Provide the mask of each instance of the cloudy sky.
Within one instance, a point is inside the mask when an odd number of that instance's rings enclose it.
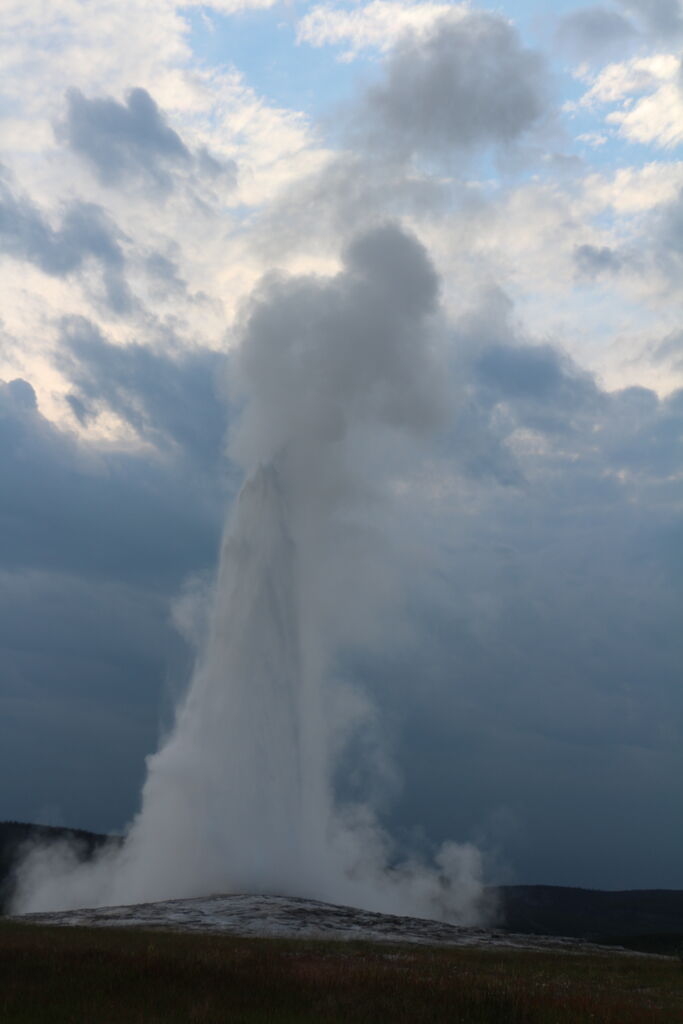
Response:
[[[480,843],[495,879],[608,887],[682,887],[683,575],[683,159],[683,7],[678,0],[605,0],[600,4],[506,0],[495,7],[395,0],[351,3],[135,0],[4,0],[0,66],[0,467],[0,817],[105,830],[122,828],[136,810],[145,756],[156,748],[190,672],[202,593],[215,567],[222,523],[242,477],[225,446],[240,409],[230,378],[246,315],[265,287],[303,298],[338,278],[353,239],[377,226],[419,239],[439,281],[434,329],[442,383],[436,429],[385,469],[394,498],[375,525],[393,552],[395,595],[376,631],[351,630],[337,669],[375,705],[375,727],[357,744],[382,745],[392,765],[379,785],[385,818],[396,835],[424,847],[450,837]],[[375,329],[388,330],[412,301],[388,246],[387,311]],[[370,785],[351,757],[339,767],[342,794]]]

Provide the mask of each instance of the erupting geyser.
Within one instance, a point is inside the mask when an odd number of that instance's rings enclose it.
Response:
[[[295,892],[303,884],[310,885],[323,856],[321,833],[330,804],[325,791],[326,767],[320,740],[322,725],[316,689],[305,654],[296,549],[290,532],[286,498],[277,468],[271,465],[257,469],[241,490],[235,515],[224,541],[207,642],[197,664],[190,692],[178,715],[175,732],[150,762],[142,812],[130,840],[151,847],[165,834],[169,847],[138,895],[142,898],[155,886],[167,897],[181,887],[183,892],[200,894],[236,886],[246,892]]]
[[[231,367],[243,409],[231,442],[233,457],[245,467],[246,480],[226,530],[208,625],[189,690],[177,712],[174,730],[149,763],[140,811],[121,848],[109,849],[90,864],[79,864],[68,850],[53,847],[32,851],[20,872],[15,908],[22,911],[116,904],[239,891],[307,896],[385,911],[473,922],[481,892],[477,849],[450,843],[440,849],[433,865],[392,859],[391,843],[368,806],[341,807],[335,800],[331,778],[335,748],[334,687],[329,665],[338,644],[353,642],[355,625],[378,612],[383,593],[347,540],[356,509],[382,498],[382,466],[410,434],[417,439],[437,428],[445,408],[436,330],[438,280],[421,246],[395,226],[386,225],[364,234],[348,248],[344,269],[332,279],[268,277],[252,297],[241,324],[241,344]]]

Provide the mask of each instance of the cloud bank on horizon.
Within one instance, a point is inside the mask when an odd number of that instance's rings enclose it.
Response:
[[[225,444],[245,410],[235,387],[243,326],[267,296],[281,296],[277,323],[267,323],[273,394],[251,443],[273,447],[279,407],[296,419],[299,398],[271,343],[280,326],[301,339],[301,374],[309,374],[321,432],[338,429],[334,382],[355,380],[369,355],[340,336],[338,350],[311,364],[305,325],[320,315],[314,295],[333,293],[345,252],[355,251],[359,316],[374,317],[375,339],[393,330],[412,289],[422,289],[391,244],[372,256],[372,288],[386,275],[386,309],[364,304],[362,239],[372,228],[414,236],[428,254],[440,305],[431,340],[439,359],[439,387],[416,380],[416,417],[437,433],[428,445],[354,450],[359,463],[375,459],[393,502],[368,504],[361,551],[374,534],[384,553],[373,584],[392,596],[371,630],[346,600],[336,670],[363,699],[363,727],[339,766],[336,787],[349,798],[368,794],[405,847],[430,849],[451,836],[478,843],[501,878],[597,886],[682,886],[680,809],[683,546],[683,160],[683,8],[677,0],[564,3],[553,17],[532,1],[485,6],[377,0],[365,4],[187,3],[133,0],[42,4],[9,0],[1,52],[3,164],[0,168],[0,460],[2,464],[0,746],[8,787],[0,817],[119,829],[134,814],[145,764],[187,680],[226,509],[242,477]],[[411,373],[410,337],[396,347],[396,375]],[[378,745],[392,748],[380,781],[370,770]]]

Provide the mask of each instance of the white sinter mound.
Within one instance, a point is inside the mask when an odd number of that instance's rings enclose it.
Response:
[[[241,894],[218,896],[46,914],[24,915],[21,919],[32,923],[105,927],[139,927],[181,931],[222,933],[256,937],[300,938],[441,944],[482,948],[510,948],[558,951],[604,950],[610,953],[625,952],[616,947],[601,947],[570,938],[530,936],[472,927],[463,927],[439,921],[377,913],[305,899],[276,896],[257,896]]]

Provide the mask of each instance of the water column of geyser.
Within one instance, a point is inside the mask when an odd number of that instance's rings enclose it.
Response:
[[[130,838],[135,876],[164,833],[172,845],[157,863],[153,879],[144,877],[143,890],[186,894],[237,888],[249,892],[291,892],[311,884],[324,855],[322,832],[329,810],[318,691],[312,676],[302,612],[302,584],[287,499],[285,454],[254,470],[242,488],[223,542],[208,638],[197,665],[188,697],[178,714],[176,728],[163,749],[150,760],[141,813]],[[127,892],[137,879],[125,881]]]
[[[344,542],[344,520],[370,489],[363,453],[378,437],[429,436],[443,412],[442,374],[431,330],[437,309],[438,279],[421,245],[394,225],[383,225],[364,234],[347,248],[343,269],[333,278],[269,276],[258,287],[242,317],[240,346],[231,366],[243,412],[231,439],[231,455],[245,467],[246,480],[226,529],[208,629],[186,698],[178,709],[173,732],[149,762],[140,810],[121,849],[107,851],[94,863],[79,865],[65,851],[39,849],[28,858],[21,873],[16,904],[21,911],[125,903],[229,892],[275,893],[313,897],[381,910],[472,921],[480,892],[478,852],[473,847],[445,844],[432,867],[413,861],[389,865],[391,844],[369,807],[338,807],[332,791],[334,704],[329,662],[338,643],[353,641],[353,605],[360,619],[374,614],[382,597]],[[347,587],[349,560],[358,586]],[[380,475],[374,474],[375,496],[382,491]]]

